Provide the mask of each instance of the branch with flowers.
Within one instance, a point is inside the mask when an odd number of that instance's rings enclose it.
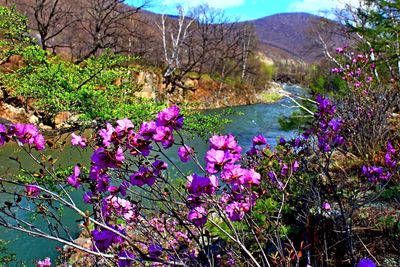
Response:
[[[47,238],[84,252],[92,262],[102,266],[109,265],[128,266],[144,264],[171,266],[301,266],[343,265],[355,266],[358,259],[365,257],[365,243],[355,241],[354,226],[357,212],[371,204],[398,179],[399,141],[387,140],[384,161],[379,165],[363,159],[354,160],[354,151],[348,129],[348,120],[338,116],[338,108],[328,98],[317,96],[313,123],[303,134],[291,140],[280,139],[277,147],[273,151],[263,135],[254,136],[252,149],[244,153],[233,135],[214,135],[208,140],[209,148],[203,158],[185,139],[181,132],[185,121],[176,105],[160,111],[155,120],[146,122],[137,127],[129,119],[122,119],[99,130],[94,141],[72,133],[72,144],[85,150],[94,145],[90,166],[74,165],[69,175],[62,177],[51,163],[32,151],[45,149],[45,139],[33,125],[0,125],[0,146],[10,141],[19,144],[40,167],[40,176],[27,172],[24,180],[0,179],[0,193],[9,196],[0,207],[0,225],[35,236]],[[83,229],[90,237],[91,247],[87,248],[77,243],[64,222],[61,210],[70,208],[82,222]],[[46,222],[46,230],[28,219],[25,214],[34,214]],[[190,162],[196,171],[188,173],[181,166]],[[167,150],[176,150],[180,162],[168,156]],[[82,194],[82,202],[70,194],[77,190]],[[38,262],[38,266],[50,266],[50,261],[46,259]]]

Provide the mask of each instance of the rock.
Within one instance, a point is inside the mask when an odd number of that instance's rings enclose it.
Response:
[[[37,125],[39,122],[39,118],[37,116],[33,115],[31,115],[28,120],[29,122],[29,123]]]
[[[13,122],[9,120],[4,118],[0,118],[0,124],[7,125],[11,125],[12,123]]]
[[[138,73],[137,79],[137,83],[143,87],[140,91],[133,93],[137,97],[141,97],[145,98],[154,99],[156,98],[156,93],[158,89],[159,85],[159,80],[157,75],[153,73],[142,71]]]
[[[54,121],[56,128],[58,128],[62,127],[62,123],[63,124],[69,120],[72,115],[70,112],[66,111],[65,112],[61,112],[56,115],[54,119]]]
[[[83,114],[74,114],[76,115],[73,115],[67,120],[71,123],[77,123],[82,115]]]
[[[0,88],[0,100],[3,100],[5,96],[4,89],[2,88]]]
[[[46,125],[45,125],[42,123],[40,123],[39,126],[39,128],[45,131],[50,131],[54,129],[50,126]]]

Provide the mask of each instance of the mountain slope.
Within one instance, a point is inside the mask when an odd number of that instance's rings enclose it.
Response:
[[[319,59],[323,56],[323,52],[318,40],[317,32],[323,32],[324,36],[327,40],[328,46],[341,45],[346,42],[345,38],[341,37],[341,33],[344,29],[344,27],[328,19],[306,13],[281,13],[254,20],[249,22],[253,24],[260,43],[258,48],[266,54],[276,58],[280,56],[284,59],[287,58],[299,59],[309,63],[313,62]]]

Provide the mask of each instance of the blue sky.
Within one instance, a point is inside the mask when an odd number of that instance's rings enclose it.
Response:
[[[306,12],[329,17],[333,17],[325,12],[331,10],[334,8],[342,8],[346,3],[357,4],[359,0],[155,0],[150,7],[149,10],[157,13],[176,14],[176,6],[179,4],[186,7],[188,9],[203,3],[207,3],[210,7],[223,9],[228,17],[241,20],[247,20],[259,18],[277,13],[290,12]],[[128,0],[129,3],[134,3],[138,0]]]

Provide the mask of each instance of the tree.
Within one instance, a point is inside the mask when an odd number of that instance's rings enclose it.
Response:
[[[31,4],[23,4],[30,8],[33,13],[34,23],[34,28],[32,29],[38,31],[40,38],[39,42],[41,46],[45,51],[49,48],[56,49],[54,48],[58,47],[63,45],[54,40],[68,28],[75,23],[76,23],[77,19],[74,8],[73,4],[66,1],[60,0],[36,0]]]
[[[157,24],[160,31],[163,47],[165,67],[163,74],[164,80],[167,85],[171,85],[168,93],[173,93],[176,88],[180,88],[184,91],[191,89],[184,85],[184,81],[187,75],[191,72],[196,72],[199,78],[204,72],[219,77],[222,83],[226,77],[237,71],[239,76],[244,80],[245,74],[248,69],[247,61],[251,48],[253,48],[254,40],[252,37],[252,28],[240,23],[230,21],[221,10],[213,9],[206,5],[201,5],[186,14],[182,7],[178,8],[179,18],[161,16],[161,22]]]
[[[82,35],[78,37],[80,45],[77,49],[78,57],[77,61],[79,62],[106,49],[110,49],[117,53],[130,51],[129,50],[126,45],[127,41],[135,29],[131,29],[132,23],[130,23],[134,18],[133,16],[150,3],[150,0],[144,0],[136,7],[132,7],[125,4],[126,0],[90,0],[86,1],[83,1],[80,7],[82,11],[80,15],[79,23],[82,30]]]
[[[383,69],[387,69],[387,75],[382,73],[385,77],[396,79],[400,76],[400,4],[400,0],[363,0],[358,7],[347,5],[346,8],[338,13],[339,18],[358,36],[363,50],[369,50],[373,49],[375,53],[371,53],[371,60],[377,64],[381,64]],[[380,58],[375,57],[376,52],[380,54]]]

